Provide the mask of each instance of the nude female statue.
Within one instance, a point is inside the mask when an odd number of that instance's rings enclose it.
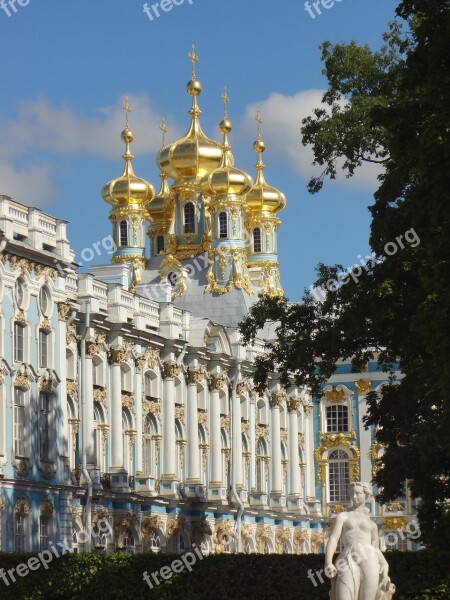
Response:
[[[395,587],[391,582],[388,575],[388,564],[379,548],[379,540],[377,526],[369,517],[369,510],[365,508],[365,503],[371,495],[371,489],[368,483],[354,482],[348,487],[348,493],[352,506],[349,510],[338,514],[326,548],[325,563],[325,573],[331,580],[332,587],[329,600],[390,600],[395,592]],[[332,560],[340,538],[343,545],[343,549],[334,566]]]

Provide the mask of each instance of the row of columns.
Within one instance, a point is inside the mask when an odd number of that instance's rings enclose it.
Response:
[[[163,406],[162,425],[163,429],[162,480],[176,480],[175,389],[175,377],[179,376],[182,367],[171,361],[162,362],[163,392]],[[121,362],[128,358],[127,351],[120,347],[110,349],[109,358],[111,369],[111,461],[110,465],[111,471],[125,471],[123,441],[122,416]],[[200,468],[200,454],[198,432],[198,386],[205,379],[205,367],[187,367],[187,405],[186,409],[187,427],[187,483],[199,483],[201,479]],[[210,485],[217,486],[222,485],[221,395],[227,395],[227,375],[225,371],[216,370],[209,378],[210,399],[209,406],[210,453]],[[93,377],[93,355],[100,349],[95,341],[87,341],[86,347],[84,371],[86,396],[83,435],[87,459],[88,468],[95,469]],[[283,471],[281,451],[280,406],[285,402],[285,395],[280,392],[273,392],[270,399],[271,410],[272,494],[282,494],[282,479]],[[298,412],[302,403],[298,398],[287,399],[290,495],[302,496],[298,449]],[[241,396],[243,392],[243,383],[238,383],[236,392],[232,397],[231,418],[234,433],[232,451],[234,458],[233,478],[238,489],[245,487],[242,463]],[[250,475],[253,488],[256,481],[255,461],[256,451],[256,408],[253,401],[250,405],[250,422],[249,426],[250,452],[252,457]],[[136,387],[136,408],[137,412],[136,427],[137,439],[142,441],[142,377],[138,377]],[[136,451],[137,471],[142,470],[142,444],[138,442]],[[138,365],[138,372],[142,373],[142,365]]]

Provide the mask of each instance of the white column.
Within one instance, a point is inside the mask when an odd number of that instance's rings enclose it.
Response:
[[[271,405],[272,425],[271,429],[272,437],[271,435],[272,443],[272,488],[271,493],[281,494],[282,490],[282,475],[281,452],[280,425],[280,405],[283,399],[282,395],[274,392],[271,396]]]
[[[86,343],[86,356],[84,370],[86,397],[83,430],[84,433],[83,438],[86,451],[86,460],[88,469],[96,467],[95,460],[95,439],[94,416],[93,383],[93,355],[95,351],[96,342],[88,341]],[[101,468],[99,464],[97,468]]]
[[[210,484],[217,485],[221,485],[222,481],[222,467],[221,444],[220,400],[220,391],[225,383],[223,377],[211,375],[210,384],[210,425],[211,467]]]
[[[242,443],[241,420],[241,405],[240,396],[243,390],[243,384],[238,384],[236,393],[232,399],[232,417],[233,445],[232,449],[233,455],[232,466],[233,464],[233,472],[232,474],[233,480],[237,488],[243,488],[243,472]]]
[[[142,442],[143,436],[143,410],[142,406],[143,386],[143,366],[138,359],[136,367],[136,388],[135,386],[136,394],[136,445],[137,443],[136,452],[136,473],[142,473],[143,469],[143,446]]]
[[[162,478],[170,478],[175,479],[176,475],[176,453],[175,424],[175,400],[174,377],[179,373],[179,368],[175,363],[165,362],[163,366],[164,388],[163,423],[163,469]]]
[[[305,446],[306,476],[306,493],[307,497],[314,498],[316,497],[315,484],[314,453],[314,440],[313,417],[312,407],[304,407],[305,437]]]
[[[256,413],[256,395],[254,396],[252,395],[250,406],[249,436],[250,438],[250,450],[251,454],[250,463],[250,470],[251,488],[249,491],[256,489]]]
[[[60,402],[62,424],[61,422],[61,430],[65,433],[62,437],[60,450],[62,457],[69,458],[69,437],[71,433],[68,421],[67,398],[67,376],[66,347],[67,345],[66,336],[67,329],[66,324],[66,318],[70,308],[68,304],[60,303],[58,307],[59,322],[58,323],[58,333],[59,363],[56,367],[58,373],[61,381],[58,387]],[[0,452],[2,451],[2,447],[0,447]]]
[[[300,405],[300,401],[295,398],[288,399],[289,423],[288,435],[289,449],[290,479],[290,488],[289,493],[293,496],[301,496],[300,477],[299,457],[298,446],[298,412]]]
[[[198,429],[198,400],[197,385],[200,379],[203,375],[197,370],[189,367],[188,374],[188,397],[187,416],[188,438],[188,462],[187,483],[198,483],[200,480],[200,459]]]
[[[125,467],[123,460],[124,451],[123,444],[122,419],[122,405],[121,382],[120,355],[121,351],[117,349],[111,349],[111,413],[111,468],[114,469],[124,471]]]

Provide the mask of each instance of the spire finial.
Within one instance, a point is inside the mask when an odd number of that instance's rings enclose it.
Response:
[[[192,63],[192,80],[196,79],[196,71],[195,73],[196,64],[198,63],[199,59],[195,51],[195,46],[193,43],[191,52],[188,55]]]
[[[257,139],[260,140],[261,140],[261,128],[262,120],[261,113],[260,109],[257,109],[256,113],[256,117],[255,119],[257,123]]]
[[[228,116],[227,108],[230,99],[227,92],[227,87],[225,86],[224,90],[221,96],[224,104],[224,120],[227,120]]]
[[[126,116],[125,121],[125,128],[128,129],[129,127],[129,113],[131,112],[131,108],[129,103],[129,99],[127,95],[125,98],[125,101],[122,107],[125,112]]]
[[[166,144],[166,138],[167,128],[164,117],[162,119],[159,128],[162,133],[162,147],[164,148]]]

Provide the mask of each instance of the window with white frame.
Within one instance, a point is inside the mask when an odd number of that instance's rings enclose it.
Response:
[[[22,323],[16,322],[14,324],[14,361],[20,363],[24,362],[25,348],[25,327]]]
[[[49,523],[50,517],[44,515],[40,515],[39,520],[39,545],[40,551],[48,549],[49,545],[49,528],[50,524]]]
[[[100,403],[95,403],[94,408],[94,425],[95,435],[94,440],[95,446],[94,450],[95,454],[95,458],[96,464],[101,473],[106,472],[106,458],[104,450],[104,442],[103,444],[105,429],[105,420],[103,410],[99,404]]]
[[[180,482],[184,482],[184,450],[185,442],[183,436],[183,428],[181,422],[176,418],[175,424],[176,446],[176,472],[177,478]]]
[[[124,536],[124,540],[123,547],[126,553],[129,554],[135,554],[136,550],[134,537],[130,529],[129,528],[125,530]]]
[[[155,436],[157,435],[157,427],[156,420],[153,414],[149,413],[145,420],[143,438],[143,467],[145,475],[152,477],[156,477],[156,464],[157,456],[156,458],[157,449]]]
[[[70,468],[75,470],[76,466],[77,438],[78,429],[79,425],[79,421],[77,418],[77,412],[72,398],[68,396],[67,399],[68,430],[68,451]]]
[[[199,463],[200,483],[205,484],[207,480],[206,470],[207,468],[207,453],[208,449],[206,433],[203,425],[198,425],[199,447],[199,459],[200,465]]]
[[[39,296],[39,307],[42,315],[49,317],[51,313],[52,307],[51,295],[48,286],[44,286],[40,289]]]
[[[17,307],[22,310],[25,308],[26,300],[26,285],[25,281],[21,278],[16,280],[14,291],[14,299]]]
[[[326,422],[327,432],[349,432],[349,413],[348,406],[344,405],[332,405],[326,407]]]
[[[347,499],[347,490],[350,482],[349,475],[349,461],[348,456],[345,451],[338,449],[331,452],[328,457],[329,493],[329,502],[345,502]]]
[[[14,523],[14,551],[17,553],[21,553],[25,552],[25,518],[24,514],[16,513]]]
[[[153,372],[149,371],[145,373],[144,380],[144,393],[147,398],[159,398],[158,387],[158,380],[156,374]]]
[[[39,396],[39,435],[40,455],[40,459],[46,461],[50,460],[50,435],[51,401],[49,394],[41,392]]]
[[[26,427],[25,408],[25,392],[19,388],[14,388],[14,453],[16,457],[25,457],[25,431]]]
[[[122,412],[123,441],[123,464],[129,475],[134,475],[133,462],[133,447],[130,441],[130,435],[133,431],[132,426],[132,420],[130,415],[127,409],[123,409]]]
[[[195,205],[191,202],[187,202],[184,207],[184,233],[186,234],[195,233]]]
[[[46,331],[41,329],[39,332],[39,368],[49,368],[49,348],[50,334]]]
[[[267,491],[266,472],[266,463],[267,451],[266,444],[263,438],[260,438],[257,445],[256,456],[256,485],[257,491],[264,493]]]

